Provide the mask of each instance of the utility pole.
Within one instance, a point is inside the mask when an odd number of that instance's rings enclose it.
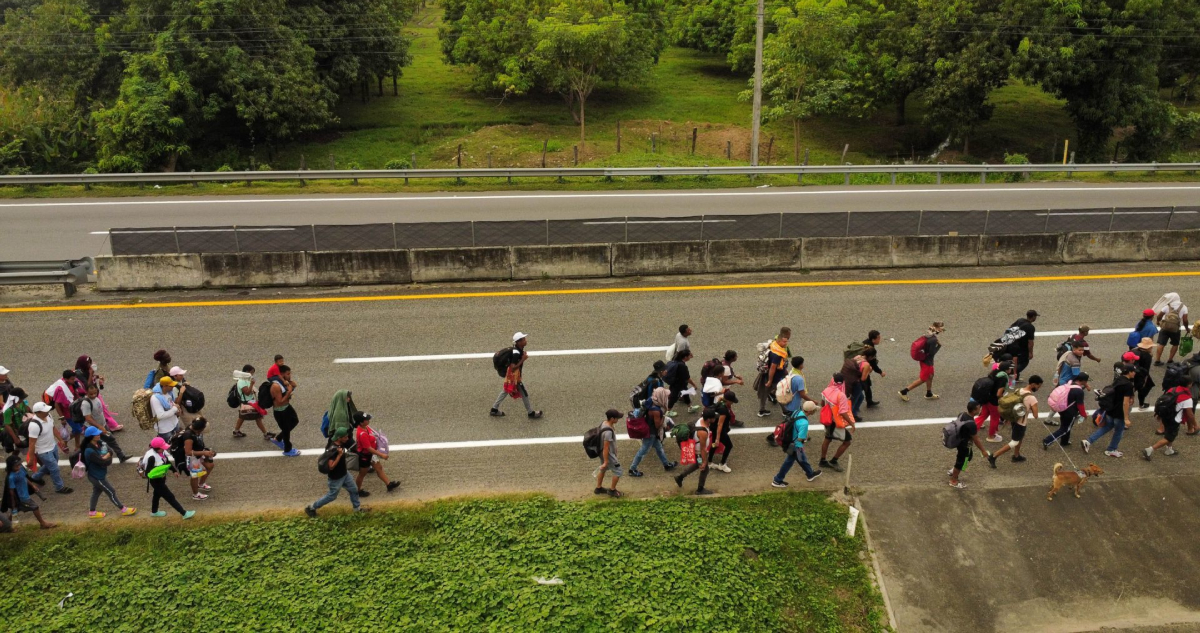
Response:
[[[751,147],[750,158],[751,166],[758,166],[760,124],[762,101],[763,42],[764,33],[764,0],[758,0],[757,5],[754,80]]]

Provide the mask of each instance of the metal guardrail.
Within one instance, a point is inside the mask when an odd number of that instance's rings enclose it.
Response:
[[[698,215],[674,217],[609,217],[564,219],[274,226],[200,226],[115,228],[108,231],[113,255],[141,255],[175,253],[220,253],[360,250],[498,246],[557,245],[600,243],[697,241],[817,237],[1016,234],[1200,229],[1200,206],[1174,207],[941,211],[936,210]]]
[[[844,174],[847,182],[854,174],[891,174],[893,184],[898,174],[936,174],[940,184],[942,174],[979,174],[981,183],[986,183],[988,174],[1075,172],[1183,172],[1200,171],[1200,163],[1112,163],[1108,164],[1061,164],[999,165],[979,164],[812,165],[749,166],[622,167],[424,169],[251,171],[64,174],[0,176],[0,185],[28,185],[193,182],[278,181],[385,179],[527,178],[687,176],[770,175],[794,175],[801,179],[804,175]]]
[[[13,262],[0,262],[0,285],[25,285],[62,284],[67,297],[74,296],[78,285],[88,282],[88,277],[95,269],[94,258],[89,257],[78,260],[64,260]]]

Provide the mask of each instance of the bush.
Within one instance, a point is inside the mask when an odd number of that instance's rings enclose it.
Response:
[[[273,171],[273,168],[268,164],[264,163],[259,165],[258,164],[257,171]]]
[[[1028,157],[1024,154],[1017,153],[1011,154],[1006,152],[1004,158],[1005,165],[1027,165],[1031,163]],[[1017,182],[1021,180],[1022,176],[1022,172],[1013,172],[1004,174],[1006,182]]]
[[[346,169],[351,170],[362,170],[361,164],[356,161],[352,161],[347,165]]]
[[[86,175],[90,175],[99,173],[97,169],[94,167],[90,166],[85,169],[84,169],[82,173]]]
[[[406,158],[402,158],[398,159],[392,159],[387,161],[385,165],[385,169],[392,170],[403,170],[412,169],[411,159]]]
[[[231,166],[227,164],[223,164],[215,171],[220,172],[232,172],[233,170]]]

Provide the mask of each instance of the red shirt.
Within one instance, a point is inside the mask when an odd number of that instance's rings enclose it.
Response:
[[[359,427],[356,431],[357,452],[365,454],[371,454],[370,450],[377,450],[377,442],[376,437],[373,431],[363,427]]]
[[[268,380],[280,376],[280,373],[278,364],[273,364],[268,370],[266,376]]]

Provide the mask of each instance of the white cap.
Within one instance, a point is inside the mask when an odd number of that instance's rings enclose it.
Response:
[[[252,374],[238,370],[233,370],[233,377],[238,380],[248,380],[252,378]]]
[[[8,369],[2,366],[0,366],[0,375],[6,375],[10,373]]]
[[[32,405],[32,411],[36,413],[47,413],[52,411],[52,407],[44,402],[37,402]]]
[[[179,376],[186,375],[187,371],[178,366],[173,366],[169,371],[169,375],[173,377],[175,376]]]
[[[817,411],[819,407],[815,402],[811,401],[805,401],[802,407],[804,412],[811,413]]]
[[[513,336],[513,342],[515,343],[518,341],[527,337],[526,333],[521,332],[517,331]]]
[[[710,376],[705,379],[703,387],[703,393],[710,394],[718,394],[723,393],[724,387],[720,379]]]

